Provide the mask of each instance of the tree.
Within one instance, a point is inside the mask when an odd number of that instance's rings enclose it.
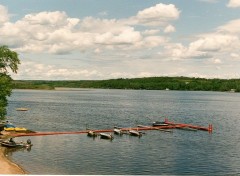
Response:
[[[16,52],[12,51],[6,46],[0,46],[0,119],[4,119],[5,116],[7,112],[6,109],[8,103],[7,98],[7,97],[11,95],[12,87],[12,79],[10,75],[9,76],[9,71],[12,71],[13,73],[17,73],[18,67],[18,66],[20,63],[20,61]]]

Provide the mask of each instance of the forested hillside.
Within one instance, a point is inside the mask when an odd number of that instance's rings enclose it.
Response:
[[[136,89],[159,90],[181,90],[200,91],[198,90],[207,91],[231,91],[240,92],[240,79],[206,79],[200,78],[178,77],[150,77],[148,78],[119,79],[101,80],[96,80],[62,81],[55,81],[33,80],[15,80],[13,84],[13,89],[55,89],[56,87],[77,88],[93,88],[114,89]]]

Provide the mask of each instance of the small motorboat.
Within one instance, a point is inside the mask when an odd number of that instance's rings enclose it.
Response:
[[[142,136],[142,132],[141,132],[134,130],[130,130],[129,133],[131,136],[136,136],[141,137]]]
[[[32,146],[31,141],[29,138],[26,143],[22,142],[15,142],[11,137],[10,140],[1,141],[0,144],[5,147],[14,148],[28,148]]]
[[[20,107],[22,108],[17,108],[16,111],[28,111],[28,108],[26,108]]]
[[[112,134],[102,133],[100,133],[100,138],[104,139],[108,139],[113,140],[114,136],[113,138]]]
[[[88,130],[87,136],[92,137],[97,137],[98,134],[94,131],[90,130],[89,132]]]
[[[121,129],[115,128],[114,129],[114,134],[121,135],[123,134],[123,131]]]
[[[153,126],[167,126],[169,125],[164,122],[155,121],[157,122],[153,122],[152,125]]]

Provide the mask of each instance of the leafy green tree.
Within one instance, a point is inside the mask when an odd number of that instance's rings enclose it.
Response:
[[[18,66],[20,63],[20,61],[16,52],[12,51],[6,46],[0,46],[0,119],[4,119],[5,116],[7,112],[6,109],[8,101],[7,102],[7,97],[11,95],[12,87],[12,79],[10,75],[9,76],[9,71],[12,71],[13,73],[17,73],[18,67]]]

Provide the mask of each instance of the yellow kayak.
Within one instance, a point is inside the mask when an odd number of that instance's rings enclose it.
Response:
[[[15,127],[15,131],[17,132],[26,131],[28,130],[25,128]]]
[[[7,131],[15,131],[15,128],[11,127],[8,128],[4,127],[4,130]]]

